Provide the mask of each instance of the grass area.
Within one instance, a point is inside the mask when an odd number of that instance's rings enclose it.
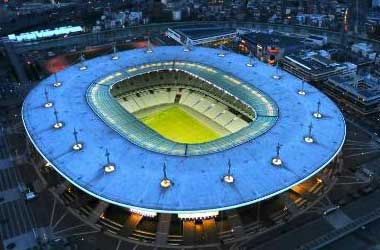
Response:
[[[191,144],[200,143],[211,141],[221,137],[219,134],[205,124],[198,120],[179,106],[171,106],[164,110],[161,110],[157,112],[141,118],[140,119],[144,124],[151,128],[164,137],[168,139],[176,142],[185,143]]]

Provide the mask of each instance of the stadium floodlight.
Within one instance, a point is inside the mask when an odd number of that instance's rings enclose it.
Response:
[[[53,104],[54,113],[53,111],[55,119],[55,124],[52,126],[56,129],[59,129],[63,127],[64,126],[63,122],[59,121],[58,115],[58,111],[56,109],[54,105]]]
[[[74,135],[75,142],[73,146],[72,147],[73,150],[75,151],[79,151],[83,149],[83,143],[80,143],[78,140],[78,133],[74,127],[73,135]]]
[[[183,51],[186,52],[190,52],[191,50],[191,45],[188,40],[184,46],[184,47]]]
[[[308,128],[309,128],[308,134],[305,138],[304,136],[304,141],[308,143],[313,143],[314,141],[314,137],[313,139],[312,132],[313,125],[311,122],[309,126]]]
[[[114,43],[113,48],[113,54],[111,58],[113,60],[118,60],[119,58],[117,51],[116,43]]]
[[[51,101],[50,101],[48,93],[46,89],[45,89],[44,93],[46,102],[45,101],[44,107],[47,108],[51,108],[53,106],[53,102]]]
[[[107,164],[104,167],[104,172],[107,173],[111,173],[115,171],[116,169],[115,164],[111,163],[110,160],[110,154],[107,148],[106,151],[105,155],[107,160]]]
[[[222,44],[219,48],[220,50],[218,54],[219,57],[224,57],[225,55],[225,53],[223,45]]]
[[[163,172],[164,176],[160,183],[160,185],[161,187],[166,189],[167,188],[171,187],[172,183],[170,179],[167,178],[166,165],[166,163],[164,163],[163,168]]]
[[[282,146],[279,142],[276,147],[276,155],[273,159],[272,157],[272,165],[276,166],[278,167],[282,165],[283,163],[280,157],[280,150]]]
[[[150,38],[148,38],[147,45],[146,53],[153,53],[153,49],[150,41]]]
[[[157,216],[157,212],[147,211],[139,209],[131,208],[129,209],[131,213],[141,215],[145,217],[153,218]]]
[[[182,220],[194,220],[201,219],[201,220],[205,219],[214,218],[219,215],[219,211],[210,211],[212,212],[208,212],[190,213],[180,213],[178,214],[178,218]]]
[[[246,64],[247,67],[253,67],[253,56],[251,50],[248,57],[249,57],[249,60]]]
[[[321,104],[320,99],[317,104],[317,111],[313,113],[313,116],[318,119],[322,118],[322,115],[320,111]]]
[[[279,68],[278,61],[277,61],[275,74],[272,76],[274,78],[272,79],[279,80],[281,79],[281,75],[279,73]]]
[[[226,183],[231,184],[234,182],[234,178],[232,174],[231,173],[231,162],[229,158],[228,163],[228,170],[227,174],[223,177],[223,181]]]
[[[55,79],[53,86],[55,87],[59,87],[63,84],[59,81],[58,80],[57,73],[54,73],[54,81]]]
[[[301,89],[298,90],[298,94],[302,96],[306,95],[306,93],[304,89],[304,80],[302,80],[302,82]]]
[[[104,168],[104,172],[106,173],[110,173],[115,171],[115,166],[113,165],[106,165]]]
[[[80,65],[79,70],[83,71],[88,69],[87,68],[87,67],[84,62],[85,62],[85,58],[83,52],[80,57]]]

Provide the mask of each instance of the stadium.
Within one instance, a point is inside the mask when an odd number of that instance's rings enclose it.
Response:
[[[65,204],[70,212],[94,228],[128,243],[140,245],[142,249],[159,249],[221,248],[269,231],[305,212],[324,197],[334,184],[342,165],[340,154],[346,135],[345,121],[338,107],[320,91],[290,74],[245,56],[217,49],[197,47],[191,49],[178,46],[165,46],[132,50],[84,61],[44,80],[30,92],[23,104],[22,116],[33,158],[37,162],[40,176],[56,197]]]

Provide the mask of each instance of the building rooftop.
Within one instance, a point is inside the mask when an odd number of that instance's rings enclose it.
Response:
[[[87,70],[81,71],[77,64],[58,73],[58,80],[62,82],[61,87],[53,87],[54,77],[48,77],[32,90],[24,102],[22,113],[23,121],[28,135],[38,151],[58,172],[80,189],[100,199],[120,206],[148,211],[175,213],[217,211],[251,204],[278,194],[307,179],[325,167],[339,153],[345,138],[345,121],[338,107],[326,96],[312,86],[305,84],[305,96],[297,94],[301,86],[301,80],[281,70],[281,78],[277,80],[271,77],[276,74],[276,68],[257,61],[254,67],[247,67],[248,57],[228,52],[223,58],[218,56],[218,50],[208,48],[196,47],[190,52],[184,52],[181,46],[169,46],[167,47],[156,47],[152,53],[146,53],[141,49],[119,53],[119,60],[112,60],[109,55],[96,58],[85,62]],[[128,77],[131,69],[143,65],[161,63],[165,61],[177,61],[205,65],[236,79],[263,93],[278,106],[279,114],[276,124],[263,134],[242,144],[214,153],[188,157],[158,153],[135,144],[105,122],[91,107],[86,96],[94,82],[106,81],[121,74]],[[54,129],[55,119],[53,108],[45,108],[44,92],[46,88],[60,119],[64,126],[60,129]],[[174,185],[164,190],[160,185],[163,175],[162,167],[166,161],[167,175]],[[276,155],[276,146],[279,142],[282,146],[281,152],[282,167],[272,166],[272,160]],[[110,159],[117,169],[113,172],[105,174],[104,167],[107,162],[105,155],[106,148],[110,153]],[[304,139],[310,123],[313,123],[315,143],[306,143]],[[231,172],[234,178],[234,184],[221,181],[227,172],[229,159],[232,163]],[[74,137],[73,133],[74,127],[78,133],[78,140],[84,145],[81,151],[73,151]],[[317,101],[321,102],[322,119],[317,119],[312,115],[317,109]],[[106,85],[99,85],[103,88],[110,88]]]
[[[173,28],[171,29],[173,30],[179,34],[180,34],[191,39],[191,40],[195,40],[216,36],[221,36],[229,34],[236,33],[236,29],[230,28],[226,28],[221,26],[215,25],[187,25],[185,26],[181,26]]]
[[[275,45],[283,48],[290,47],[298,47],[303,45],[302,40],[303,39],[298,39],[296,38],[274,33],[270,34],[259,32],[258,33],[254,33],[244,34],[242,37],[243,39],[248,41],[249,42],[259,44],[266,46],[273,46]]]
[[[289,61],[299,66],[305,71],[309,72],[312,74],[322,74],[338,70],[338,69],[347,68],[350,66],[342,63],[338,63],[322,55],[318,52],[310,51],[303,51],[285,56],[284,58]]]
[[[360,100],[369,102],[376,100],[380,101],[380,84],[379,80],[365,78],[361,76],[357,75],[347,75],[345,76],[334,76],[330,78],[327,84],[337,86],[342,89],[356,97],[360,98]]]

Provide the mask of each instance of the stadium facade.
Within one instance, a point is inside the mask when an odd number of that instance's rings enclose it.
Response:
[[[49,77],[32,90],[24,102],[22,113],[24,125],[30,141],[31,156],[41,176],[57,199],[64,203],[73,214],[95,228],[133,244],[140,244],[149,247],[176,248],[182,249],[196,247],[213,248],[232,244],[273,229],[304,212],[323,198],[335,182],[335,173],[341,170],[342,162],[340,154],[346,133],[344,118],[337,106],[321,92],[288,73],[241,55],[208,48],[196,47],[191,50],[178,46],[169,46],[127,51],[114,56],[105,56],[86,61],[60,72],[57,78]],[[192,143],[171,139],[148,126],[139,118],[175,105],[217,132],[218,137],[201,142]],[[192,130],[181,132],[189,134]]]

